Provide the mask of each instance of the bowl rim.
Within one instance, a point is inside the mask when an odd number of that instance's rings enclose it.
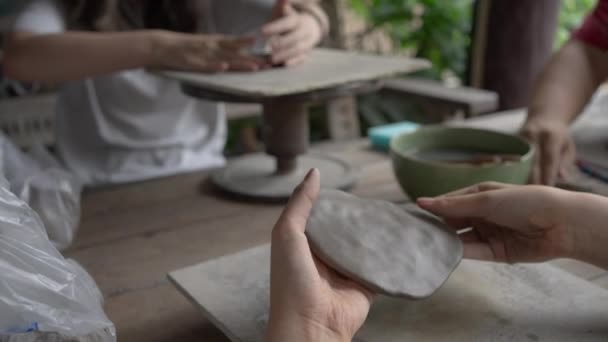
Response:
[[[536,150],[535,146],[523,138],[517,135],[488,129],[484,129],[472,127],[452,126],[437,124],[436,124],[422,126],[413,131],[398,134],[391,138],[389,145],[390,153],[411,161],[417,162],[431,166],[440,166],[445,168],[464,169],[481,169],[494,168],[502,165],[500,164],[477,165],[461,164],[445,163],[434,161],[430,161],[412,157],[411,154],[407,154],[395,147],[397,140],[404,136],[415,134],[422,130],[438,131],[442,130],[463,131],[472,131],[488,133],[499,135],[508,138],[516,139],[524,143],[528,146],[528,151],[522,155],[520,160],[512,163],[519,164],[523,163],[533,158]]]

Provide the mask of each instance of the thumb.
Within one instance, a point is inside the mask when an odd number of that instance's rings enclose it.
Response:
[[[276,19],[282,17],[286,15],[287,9],[289,4],[289,0],[276,0],[275,4],[272,10],[272,19]]]
[[[256,39],[254,36],[247,35],[245,36],[232,37],[224,39],[219,42],[219,46],[225,49],[235,50],[239,50],[250,46],[254,44]]]
[[[491,205],[491,196],[486,192],[480,193],[458,196],[442,196],[434,198],[419,198],[416,203],[422,208],[434,214],[444,218],[484,218],[486,211]]]
[[[294,191],[275,226],[275,230],[293,230],[304,233],[307,221],[313,206],[318,196],[320,189],[320,176],[319,172],[316,168],[310,170],[302,182]]]

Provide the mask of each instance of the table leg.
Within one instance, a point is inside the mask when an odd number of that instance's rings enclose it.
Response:
[[[337,158],[320,154],[308,154],[309,138],[309,124],[306,102],[296,101],[275,100],[264,104],[263,125],[263,138],[266,148],[266,153],[248,154],[231,160],[226,167],[213,173],[210,177],[214,183],[228,193],[244,198],[259,200],[284,201],[288,199],[293,190],[311,168],[318,168],[322,175],[321,185],[326,188],[345,189],[351,186],[355,179],[355,172],[349,164]]]
[[[296,103],[278,100],[264,104],[264,110],[263,117],[264,121],[263,128],[263,138],[266,148],[266,152],[276,158],[276,174],[283,174],[289,173],[297,169],[297,159],[298,155],[306,154],[309,144],[309,136],[308,107],[306,103],[296,102]]]

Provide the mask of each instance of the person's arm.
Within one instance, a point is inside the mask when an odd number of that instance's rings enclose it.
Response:
[[[575,145],[569,131],[569,124],[581,113],[595,91],[608,75],[608,62],[605,57],[605,53],[608,49],[608,32],[605,28],[608,24],[608,1],[602,0],[597,2],[595,9],[586,17],[583,23],[572,35],[572,39],[557,53],[553,57],[539,77],[529,106],[528,117],[521,130],[522,135],[536,145],[537,151],[531,181],[538,184],[554,185],[558,178],[567,179],[575,158]]]
[[[574,160],[575,149],[569,130],[569,125],[583,110],[598,87],[608,76],[608,62],[603,51],[573,38],[559,52],[554,55],[538,79],[530,104],[526,121],[522,128],[522,135],[535,144],[538,149],[531,182],[539,184],[553,185],[559,176],[565,176],[568,168]]]
[[[4,71],[8,77],[25,81],[58,82],[90,77],[135,68],[161,68],[211,72],[223,71],[228,69],[255,70],[261,66],[262,61],[254,57],[241,55],[241,49],[252,43],[252,38],[234,38],[223,36],[177,33],[160,30],[142,30],[138,31],[108,33],[69,31],[63,33],[37,34],[26,32],[15,32],[9,35],[3,61]]]
[[[134,31],[133,32],[100,34],[88,32],[71,32],[52,34],[34,34],[26,32],[17,32],[9,35],[3,62],[5,74],[11,78],[26,81],[56,82],[83,78],[122,70],[149,66],[153,64],[153,56],[155,41],[155,31]]]
[[[565,124],[569,124],[579,115],[601,83],[608,77],[608,63],[605,52],[578,40],[571,40],[562,47],[559,52],[554,55],[541,74],[537,82],[529,108],[527,121],[559,121]]]

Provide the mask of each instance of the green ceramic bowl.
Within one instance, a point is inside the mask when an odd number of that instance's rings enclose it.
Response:
[[[494,181],[515,184],[526,184],[532,167],[534,152],[534,147],[518,136],[480,129],[439,126],[425,126],[413,132],[399,135],[392,139],[390,145],[391,157],[395,174],[403,190],[413,199],[420,197],[435,196],[485,181]],[[425,155],[424,151],[446,150],[473,151],[491,154],[499,154],[522,155],[517,161],[479,165],[450,163],[421,157]]]

